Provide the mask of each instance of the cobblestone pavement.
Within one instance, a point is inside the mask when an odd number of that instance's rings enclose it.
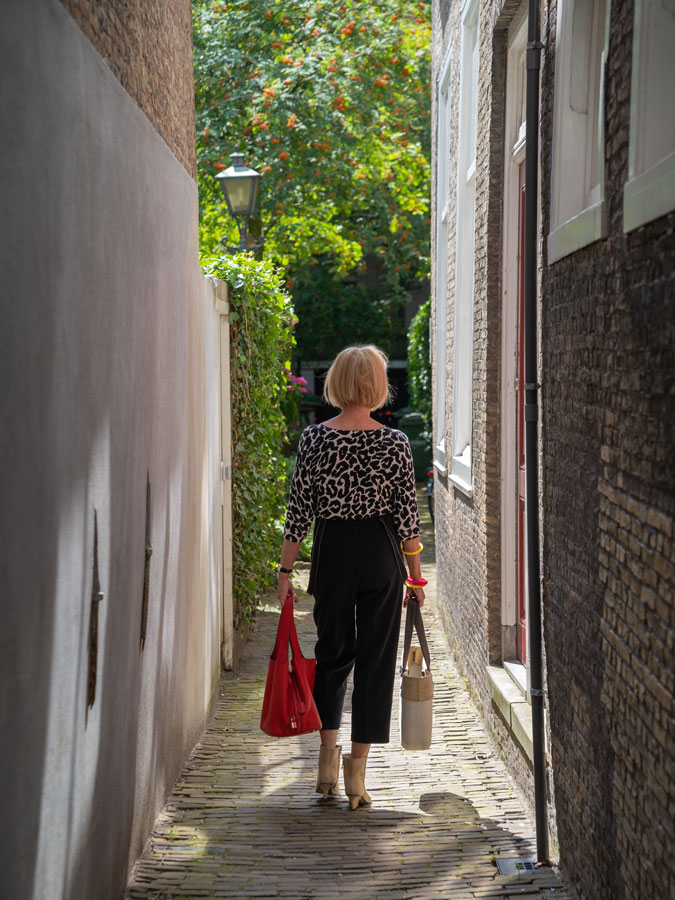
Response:
[[[429,752],[403,752],[397,734],[398,706],[395,698],[391,744],[371,748],[366,783],[374,803],[350,812],[345,795],[325,801],[314,793],[319,736],[274,740],[258,730],[267,663],[274,641],[279,612],[273,597],[267,597],[238,671],[224,675],[217,713],[186,765],[129,882],[125,900],[191,900],[195,898],[359,898],[397,900],[444,898],[448,900],[560,900],[573,897],[550,868],[509,876],[498,874],[493,858],[535,856],[534,829],[451,661],[435,606],[435,574],[433,538],[427,518],[424,537],[423,572],[430,582],[424,611],[435,683],[434,738]],[[301,646],[311,656],[314,638],[310,598],[304,593],[295,611]],[[340,739],[347,749],[349,735],[347,714]]]

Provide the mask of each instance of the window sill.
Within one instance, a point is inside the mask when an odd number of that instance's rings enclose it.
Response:
[[[495,706],[514,740],[529,761],[533,762],[533,740],[531,706],[527,701],[524,692],[517,686],[504,668],[495,666],[487,666],[486,670],[489,690],[493,705]]]
[[[462,454],[458,456],[452,456],[449,480],[461,493],[471,498],[473,494],[471,456],[471,448],[469,443],[465,448]]]
[[[447,467],[438,460],[435,460],[433,465],[435,470],[439,476],[445,479],[448,475]]]
[[[549,265],[600,239],[605,238],[607,234],[606,207],[605,200],[600,201],[587,208],[549,233],[548,238],[548,261]]]
[[[624,187],[623,230],[627,233],[674,210],[675,206],[675,154],[674,152],[643,173],[626,182]]]
[[[472,485],[463,480],[461,477],[454,473],[450,473],[448,476],[448,480],[453,486],[457,490],[469,498],[473,498],[473,492]]]

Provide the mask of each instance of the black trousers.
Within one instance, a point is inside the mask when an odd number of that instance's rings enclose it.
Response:
[[[317,663],[314,696],[325,729],[336,729],[340,727],[348,676],[354,668],[351,735],[352,741],[367,743],[388,743],[404,583],[407,574],[390,516],[361,520],[320,519],[316,522],[309,590],[315,597],[314,614],[318,637],[315,650]]]

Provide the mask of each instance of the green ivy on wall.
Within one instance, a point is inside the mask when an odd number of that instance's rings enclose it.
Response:
[[[430,315],[431,301],[427,300],[420,308],[410,324],[408,331],[408,386],[411,406],[426,417],[427,423],[431,424],[432,414],[432,386],[430,352]]]
[[[294,340],[292,334],[295,320],[290,298],[282,286],[282,279],[270,262],[257,260],[248,255],[216,256],[202,260],[204,271],[225,281],[230,287],[230,308],[233,482],[232,491],[234,595],[236,624],[249,621],[261,591],[270,584],[280,551],[280,542],[275,523],[283,513],[286,501],[286,461],[282,451],[285,435],[285,423],[281,405],[288,382],[286,373]]]

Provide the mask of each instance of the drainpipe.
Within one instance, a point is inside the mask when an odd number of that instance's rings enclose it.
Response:
[[[527,637],[530,650],[530,688],[533,732],[533,757],[537,858],[540,863],[548,863],[547,794],[544,737],[544,704],[542,651],[539,546],[538,426],[537,339],[537,306],[538,184],[539,78],[541,59],[539,0],[529,0],[527,58],[525,220],[524,277],[525,383],[525,428],[528,618]]]

